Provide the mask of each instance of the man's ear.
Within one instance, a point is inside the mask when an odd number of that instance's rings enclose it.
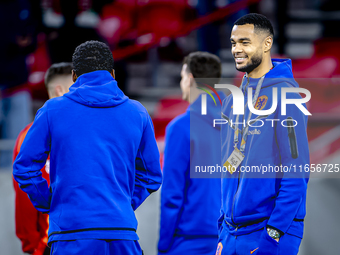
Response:
[[[189,73],[188,75],[190,79],[190,87],[193,87],[195,83],[195,80],[192,74],[193,73]]]
[[[110,71],[111,76],[115,79],[115,70],[113,68],[111,72]]]
[[[72,72],[72,78],[73,82],[76,82],[77,78],[77,76],[75,72],[74,71],[73,69]]]
[[[264,43],[264,52],[266,53],[271,50],[273,44],[273,40],[272,36],[269,36],[265,38]]]
[[[55,86],[54,89],[54,93],[55,97],[58,97],[63,96],[64,92],[63,87],[62,89],[62,85],[59,85],[59,84]]]

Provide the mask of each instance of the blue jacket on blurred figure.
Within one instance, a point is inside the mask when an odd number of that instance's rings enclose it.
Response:
[[[215,166],[220,163],[221,157],[220,130],[220,126],[213,127],[213,119],[220,119],[220,115],[221,107],[216,96],[217,106],[209,95],[207,97],[207,115],[201,115],[201,105],[202,95],[200,95],[197,100],[190,105],[185,113],[175,118],[167,127],[166,132],[163,174],[164,178],[162,186],[161,199],[161,215],[160,238],[158,246],[159,254],[193,254],[197,255],[202,254],[215,254],[218,237],[217,222],[221,205],[221,184],[220,173],[215,175],[205,172],[195,172],[196,166]],[[218,92],[219,96],[223,100],[225,96],[222,92]]]

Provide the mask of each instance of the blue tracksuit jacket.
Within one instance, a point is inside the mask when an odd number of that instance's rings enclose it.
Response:
[[[309,173],[304,171],[300,172],[301,168],[310,163],[308,143],[306,130],[307,124],[307,117],[294,105],[287,105],[287,116],[281,115],[281,88],[288,87],[299,87],[292,75],[291,59],[272,59],[274,68],[266,74],[255,108],[261,110],[268,110],[272,105],[272,87],[278,87],[278,103],[276,111],[268,116],[258,117],[265,123],[257,122],[251,125],[259,127],[250,127],[245,149],[245,156],[240,167],[231,175],[228,171],[222,180],[222,213],[219,223],[225,222],[235,227],[230,233],[236,235],[245,234],[264,227],[266,224],[279,231],[283,234],[288,233],[302,238],[303,232],[303,221],[306,210],[306,192]],[[234,129],[229,125],[222,125],[222,164],[226,161],[234,149]],[[298,123],[295,128],[298,151],[298,158],[293,158],[291,153],[288,129],[280,124],[288,117],[292,117]],[[241,167],[281,166],[279,165],[290,167],[289,171],[283,174],[277,173],[265,174],[240,171]],[[222,116],[226,119],[236,121],[232,111],[233,101],[232,96],[228,96],[223,103]],[[249,85],[246,77],[242,88],[253,87],[253,96],[259,79],[249,78]],[[298,93],[288,93],[286,98],[297,99],[302,98]],[[249,111],[246,106],[244,119],[247,120]],[[257,115],[253,114],[251,119],[257,119]],[[248,93],[244,92],[246,103]],[[238,122],[243,122],[242,114]],[[266,121],[270,119],[275,119],[278,121]],[[251,226],[240,228],[240,227],[251,224]],[[241,133],[238,140],[241,141]],[[238,128],[242,129],[241,123]]]
[[[201,115],[201,95],[195,102],[190,105],[185,113],[180,115],[170,122],[166,129],[163,175],[164,177],[161,195],[161,215],[160,238],[158,246],[159,252],[173,254],[182,254],[184,249],[188,248],[190,254],[204,254],[214,252],[216,248],[218,232],[217,225],[221,203],[221,186],[220,173],[218,176],[207,173],[195,173],[195,166],[216,166],[220,161],[221,156],[220,135],[220,126],[213,127],[213,119],[220,119],[220,114],[221,106],[214,94],[217,104],[216,106],[212,98],[208,94],[207,99],[207,115]],[[207,242],[196,240],[196,244],[190,241],[189,248],[185,247],[185,243],[181,243],[182,247],[177,247],[176,249],[172,246],[176,238],[187,238],[190,240],[202,238],[215,238],[214,242]],[[217,92],[222,100],[226,97],[222,92]]]
[[[13,174],[15,179],[29,196],[34,206],[40,211],[50,213],[49,241],[84,239],[115,239],[138,240],[136,232],[137,224],[134,211],[149,195],[160,187],[162,177],[159,162],[159,154],[155,139],[152,121],[147,111],[139,102],[128,99],[118,87],[117,83],[108,71],[96,71],[81,75],[71,87],[69,92],[61,97],[48,100],[42,108],[37,112],[34,122],[23,143],[19,154],[15,160]],[[41,170],[50,153],[50,189],[41,175]]]

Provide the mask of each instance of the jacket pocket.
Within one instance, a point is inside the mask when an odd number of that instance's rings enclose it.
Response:
[[[295,218],[291,224],[286,233],[287,233],[294,236],[298,237],[302,239],[303,237],[304,222],[301,220],[296,220]]]

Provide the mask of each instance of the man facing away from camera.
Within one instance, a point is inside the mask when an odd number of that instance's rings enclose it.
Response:
[[[35,255],[50,254],[50,249],[47,245],[48,237],[48,214],[44,214],[35,209],[26,193],[21,190],[18,183],[13,178],[13,182],[15,193],[15,218],[16,234],[22,244],[22,250],[23,252]],[[47,71],[45,75],[45,85],[50,99],[61,96],[69,91],[69,87],[73,84],[72,79],[72,63],[55,63]],[[22,130],[17,138],[13,154],[13,161],[14,161],[20,150],[22,144],[28,131],[32,125],[32,122]],[[49,166],[50,162],[48,158],[45,165],[41,170],[43,178],[49,183]]]
[[[136,233],[137,223],[134,212],[149,195],[160,187],[162,178],[159,161],[159,154],[155,138],[151,119],[145,108],[138,102],[130,99],[118,88],[113,68],[113,58],[110,49],[103,42],[89,41],[77,46],[72,59],[74,68],[72,73],[74,83],[64,96],[48,100],[37,113],[33,124],[27,134],[14,164],[13,174],[21,189],[28,194],[34,206],[41,212],[49,213],[49,223],[48,242],[51,246],[51,254],[142,254]],[[44,166],[48,155],[50,155],[50,188],[42,177],[40,169]]]
[[[166,129],[163,173],[164,177],[161,194],[161,213],[160,236],[158,247],[159,254],[175,255],[180,254],[214,254],[218,238],[217,223],[221,201],[221,185],[220,174],[212,175],[208,172],[195,172],[196,166],[202,167],[215,166],[220,162],[221,153],[220,140],[220,126],[213,127],[213,119],[220,119],[221,106],[218,97],[223,100],[225,96],[222,92],[212,93],[214,98],[210,97],[205,91],[209,91],[214,84],[219,82],[221,75],[221,61],[217,56],[206,52],[195,52],[190,54],[184,59],[181,74],[181,82],[182,98],[190,103],[186,112],[180,115],[170,122]],[[201,105],[204,96],[206,100],[207,113],[202,116]]]
[[[236,69],[242,72],[246,72],[240,88],[245,97],[243,102],[247,103],[248,97],[252,96],[252,104],[255,110],[266,110],[270,109],[274,101],[272,89],[277,88],[277,109],[272,113],[265,115],[255,115],[245,106],[245,115],[234,115],[233,111],[237,98],[227,97],[222,106],[222,117],[229,122],[222,126],[222,163],[226,166],[235,166],[227,172],[222,180],[222,214],[219,221],[220,227],[219,242],[216,253],[225,255],[236,254],[274,254],[297,255],[303,234],[304,220],[306,209],[306,193],[309,174],[298,171],[294,171],[294,167],[309,164],[309,153],[306,129],[307,125],[307,117],[294,103],[286,106],[286,115],[283,114],[281,104],[281,90],[288,88],[297,88],[298,84],[293,77],[291,59],[271,59],[270,52],[273,42],[273,28],[270,22],[265,16],[258,14],[248,14],[237,20],[232,29],[231,35],[232,53],[235,59]],[[301,100],[299,93],[287,93],[286,98]],[[264,166],[261,172],[244,171],[255,168],[260,169]],[[281,167],[284,171],[271,171]],[[248,88],[252,88],[252,94],[248,94]],[[289,124],[292,118],[294,124]]]

